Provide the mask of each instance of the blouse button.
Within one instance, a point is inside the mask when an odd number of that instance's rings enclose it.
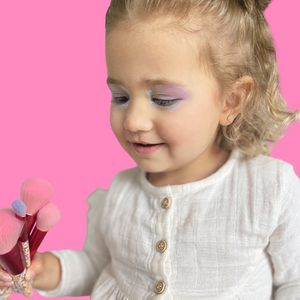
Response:
[[[163,293],[163,292],[165,289],[165,285],[164,281],[160,281],[156,283],[155,287],[154,291],[155,289],[155,293],[159,294]]]
[[[162,208],[167,209],[170,207],[171,203],[171,199],[167,197],[163,199],[161,204]]]
[[[157,251],[162,253],[166,250],[167,246],[167,244],[165,240],[159,240],[161,241],[157,242],[156,247]]]

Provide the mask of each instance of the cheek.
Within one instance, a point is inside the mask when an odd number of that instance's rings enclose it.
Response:
[[[203,143],[205,144],[213,135],[215,128],[217,125],[217,119],[211,114],[213,113],[208,107],[200,109],[196,107],[181,112],[177,114],[172,114],[163,118],[161,134],[170,145],[177,146],[183,146],[187,147],[190,145],[198,145]]]
[[[123,126],[123,121],[122,112],[119,111],[121,110],[118,110],[111,108],[110,115],[110,123],[112,130],[117,138],[121,135],[122,130]]]
[[[181,114],[173,114],[169,116],[165,116],[162,120],[163,120],[160,127],[161,128],[160,133],[163,138],[172,146],[181,146],[185,144],[190,144],[190,140],[194,137],[197,130],[197,128],[199,132],[198,125],[194,122],[196,121],[190,118],[194,116],[189,116],[188,114],[184,114],[180,113]]]

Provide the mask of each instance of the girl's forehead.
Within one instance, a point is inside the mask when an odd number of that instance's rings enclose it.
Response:
[[[185,88],[185,87],[197,84],[193,78],[198,69],[202,69],[202,78],[197,82],[204,83],[215,86],[215,82],[212,83],[212,79],[201,64],[199,57],[201,54],[201,48],[195,35],[187,33],[183,31],[172,28],[168,31],[167,27],[158,28],[159,22],[154,23],[142,23],[142,26],[132,27],[132,24],[119,28],[114,29],[107,35],[106,52],[106,57],[108,73],[107,84],[115,88],[125,86],[149,87],[162,86],[166,89],[166,85],[169,89]],[[166,82],[159,82],[161,80]]]
[[[184,38],[188,40],[189,39],[196,39],[196,35],[191,33],[197,28],[198,30],[199,27],[194,21],[190,20],[183,22],[184,26],[180,26],[177,19],[173,16],[164,18],[159,17],[149,18],[145,20],[128,20],[120,22],[114,29],[112,29],[106,37],[108,39],[112,35],[120,35],[125,37],[132,34],[134,35],[145,36],[149,35],[158,37],[163,35],[169,39],[180,40]]]
[[[180,64],[180,60],[184,58],[189,60],[193,60],[193,64],[200,64],[199,57],[199,53],[201,52],[198,40],[194,35],[188,34],[181,31],[175,31],[157,30],[152,27],[147,28],[149,29],[128,31],[124,29],[115,29],[107,36],[106,45],[106,54],[110,60],[113,56],[115,61],[126,56],[136,60],[141,58],[143,62],[150,60],[154,63],[160,61],[169,62],[171,57],[180,56],[176,59]]]

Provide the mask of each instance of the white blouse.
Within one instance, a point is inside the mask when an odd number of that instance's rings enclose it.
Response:
[[[58,288],[48,292],[37,290],[44,297],[83,296],[91,295],[91,300],[142,300],[146,299],[225,300],[300,300],[300,181],[290,164],[278,159],[261,155],[251,160],[242,159],[238,151],[234,150],[224,165],[212,175],[199,181],[178,185],[155,187],[146,179],[146,172],[137,167],[122,171],[115,175],[108,190],[97,189],[86,199],[90,207],[87,216],[88,221],[87,235],[83,249],[79,251],[71,250],[52,251],[60,260],[62,268],[62,278]]]

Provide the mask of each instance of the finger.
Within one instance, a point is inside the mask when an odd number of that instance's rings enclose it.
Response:
[[[2,289],[6,287],[10,287],[14,285],[12,278],[9,274],[9,273],[6,272],[1,269],[0,272],[0,288]]]
[[[7,276],[11,278],[12,279],[11,275],[4,269],[1,267],[1,264],[0,267],[0,281],[2,277],[3,276]]]
[[[31,266],[27,269],[26,273],[25,280],[29,281],[33,279],[43,271],[44,267],[44,262],[42,254],[36,253],[31,263]]]

